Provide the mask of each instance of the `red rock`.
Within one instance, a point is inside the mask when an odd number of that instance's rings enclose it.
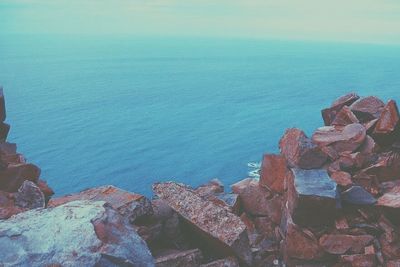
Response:
[[[304,169],[312,169],[319,168],[325,163],[327,159],[327,155],[306,136],[304,132],[296,128],[287,129],[284,135],[280,140],[279,145],[282,155],[286,158],[287,162],[290,167],[298,167]]]
[[[240,194],[249,184],[257,182],[257,179],[253,178],[246,178],[240,181],[235,183],[236,184],[231,185],[232,192],[236,194]]]
[[[364,250],[364,254],[368,255],[370,254],[375,255],[376,251],[375,250],[374,245],[369,245],[371,246],[366,246]]]
[[[349,264],[349,266],[354,267],[377,267],[375,255],[367,254],[369,255],[361,254],[355,254],[353,255],[344,255],[340,256],[341,262]]]
[[[287,175],[289,175],[290,170],[287,167],[287,163],[284,157],[280,155],[267,154],[264,155],[261,167],[260,185],[265,187],[276,192],[282,193],[284,190],[284,181]]]
[[[25,211],[24,209],[15,205],[15,202],[14,195],[11,193],[0,191],[0,220],[7,219],[14,215],[19,213]]]
[[[375,139],[378,140],[380,144],[389,144],[394,142],[396,137],[395,132],[398,128],[400,117],[398,109],[395,100],[390,100],[386,105],[383,110],[376,124],[375,128],[373,132]]]
[[[392,260],[387,262],[387,267],[400,267],[400,259],[398,260]]]
[[[227,209],[231,212],[236,214],[240,214],[241,209],[241,205],[240,198],[238,194],[225,193],[221,193],[216,195],[209,198],[208,199],[221,206]]]
[[[139,219],[145,218],[151,216],[153,213],[152,205],[150,201],[145,197],[141,195],[129,192],[110,185],[107,185],[82,191],[78,193],[73,194],[51,199],[48,204],[49,207],[56,207],[71,201],[80,200],[103,201],[107,202],[125,218],[129,218],[130,222],[134,222]]]
[[[0,143],[0,154],[5,155],[13,155],[17,154],[17,147],[15,143],[11,143],[5,142],[4,143]]]
[[[374,237],[370,235],[361,235],[357,236],[340,234],[325,234],[319,239],[319,243],[322,248],[327,252],[331,254],[342,255],[348,252],[355,253],[359,253],[363,251],[365,247],[373,241]]]
[[[338,231],[339,230],[349,229],[349,225],[347,221],[346,217],[341,217],[335,220],[335,227]]]
[[[349,124],[355,123],[359,123],[359,121],[355,115],[353,113],[348,106],[344,106],[336,116],[331,125],[345,126]]]
[[[217,260],[207,264],[200,265],[200,267],[239,267],[239,264],[237,260],[233,257],[229,257],[223,259]]]
[[[381,215],[378,222],[379,226],[384,232],[384,239],[390,243],[392,243],[400,240],[400,237],[398,233],[396,232],[395,227],[385,216]]]
[[[0,121],[3,122],[5,121],[6,117],[6,111],[4,95],[3,91],[3,87],[1,86],[0,86]]]
[[[6,123],[2,122],[0,122],[0,142],[2,142],[6,141],[10,128],[10,125]]]
[[[363,122],[375,119],[379,117],[385,105],[381,100],[376,97],[372,96],[362,98],[353,103],[350,107],[350,108],[360,121]]]
[[[171,182],[159,183],[153,185],[153,191],[181,216],[193,228],[198,230],[211,246],[217,247],[222,246],[227,250],[234,254],[245,263],[251,266],[252,258],[245,225],[239,217],[223,208],[201,197],[191,189],[184,185]]]
[[[378,120],[379,119],[373,119],[373,120],[366,122],[362,123],[362,124],[366,129],[368,134],[371,134],[373,131]]]
[[[363,173],[367,175],[372,175],[376,176],[381,183],[384,182],[393,180],[400,179],[400,154],[397,152],[391,152],[385,153],[380,155],[376,163],[362,170]]]
[[[255,217],[254,220],[255,227],[260,234],[264,235],[268,238],[272,240],[276,240],[277,239],[275,231],[275,228],[276,224],[268,217]]]
[[[355,184],[360,186],[362,187],[368,192],[374,196],[377,196],[379,193],[380,192],[379,187],[379,182],[375,175],[369,175],[362,171],[360,171],[355,174],[352,179]]]
[[[368,135],[367,135],[365,140],[363,144],[360,146],[358,150],[360,153],[369,155],[377,152],[379,147],[378,146],[375,142],[373,138]]]
[[[11,192],[16,192],[21,185],[22,185],[25,180],[28,180],[36,183],[40,175],[40,169],[36,166],[32,164],[18,164],[20,165],[11,166],[4,170],[0,172],[0,190]]]
[[[352,93],[342,96],[333,102],[330,108],[328,108],[321,111],[322,115],[325,125],[331,125],[331,124],[334,120],[338,112],[345,106],[349,106],[357,100],[359,99],[359,96],[354,93]]]
[[[37,185],[43,193],[46,198],[47,199],[49,199],[53,194],[54,196],[54,191],[49,187],[46,181],[42,180],[39,179],[37,183]]]
[[[337,171],[339,172],[335,172],[331,174],[330,175],[330,176],[337,184],[345,187],[351,185],[352,183],[351,176],[349,173],[341,171]]]
[[[395,208],[400,208],[400,186],[397,186],[384,193],[378,200],[377,205],[386,207]]]
[[[382,254],[388,259],[400,259],[400,242],[389,242],[385,237],[385,235],[382,235],[379,239],[380,244],[381,246]]]
[[[203,197],[211,195],[214,195],[225,192],[224,191],[224,186],[221,181],[217,179],[214,179],[209,182],[209,183],[202,185],[197,188],[196,189],[196,193]]]
[[[169,253],[165,255],[160,256],[155,259],[155,266],[158,267],[169,267],[173,266],[186,267],[198,266],[202,263],[203,257],[201,251],[198,249],[191,249],[193,250],[181,251],[169,251]]]

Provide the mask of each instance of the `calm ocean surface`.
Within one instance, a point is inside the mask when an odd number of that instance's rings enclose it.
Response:
[[[16,142],[29,161],[39,165],[43,176],[59,195],[103,184],[113,184],[131,191],[150,194],[152,183],[171,179],[194,185],[198,185],[212,178],[219,177],[227,186],[249,174],[248,162],[258,162],[264,152],[278,152],[277,143],[286,128],[295,126],[303,129],[309,134],[322,123],[319,110],[331,103],[334,98],[349,91],[355,91],[362,95],[377,95],[385,99],[392,98],[400,101],[400,47],[393,46],[240,40],[182,39],[136,39],[108,37],[0,36],[0,82],[4,87],[7,102],[8,122],[12,126],[8,141]]]

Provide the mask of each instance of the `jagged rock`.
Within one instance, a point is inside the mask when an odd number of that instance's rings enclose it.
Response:
[[[0,252],[0,258],[6,266],[108,266],[127,266],[154,267],[154,261],[144,241],[140,238],[129,224],[123,220],[118,213],[101,201],[75,201],[50,209],[36,209],[21,213],[5,221],[0,221],[0,243],[2,248]]]
[[[0,143],[0,154],[5,155],[13,155],[17,154],[17,145],[15,143],[3,142],[5,143]]]
[[[376,199],[368,192],[363,188],[360,186],[353,186],[346,190],[341,193],[341,200],[345,203],[357,205],[372,205],[376,203]]]
[[[400,208],[400,185],[398,185],[389,190],[388,190],[378,199],[377,204],[377,205],[391,208]]]
[[[28,209],[43,208],[45,207],[45,198],[43,192],[37,186],[37,185],[30,181],[26,180],[18,190],[18,191],[15,195],[15,205],[16,205],[24,209]]]
[[[350,264],[344,266],[359,267],[373,267],[377,266],[376,264],[376,260],[375,255],[367,254],[355,254],[351,255],[344,255],[340,256],[340,259],[343,264]]]
[[[380,182],[384,182],[392,180],[400,179],[400,153],[391,151],[391,152],[381,154],[377,161],[372,165],[362,170],[362,172],[368,175],[372,175],[377,177]]]
[[[206,184],[200,186],[195,190],[200,196],[205,197],[210,195],[214,195],[225,192],[224,191],[224,187],[223,183],[219,180],[218,179],[214,179],[212,180]]]
[[[363,154],[369,155],[373,154],[378,150],[378,146],[374,140],[371,136],[367,135],[363,144],[359,147],[358,151]]]
[[[10,125],[6,123],[2,122],[0,122],[0,142],[2,142],[6,141],[10,128]]]
[[[396,130],[398,130],[399,120],[400,122],[400,117],[398,109],[395,100],[390,100],[386,105],[383,110],[377,122],[373,132],[375,139],[379,141],[380,144],[384,144],[386,145],[390,144],[394,142],[396,137]]]
[[[395,226],[383,215],[381,215],[378,221],[379,226],[384,232],[384,238],[390,243],[392,243],[400,240],[400,236],[395,229]]]
[[[239,217],[210,201],[204,199],[189,188],[181,184],[170,182],[165,183],[157,183],[153,185],[153,191],[170,206],[193,227],[201,231],[210,243],[214,242],[216,246],[222,246],[236,255],[247,265],[251,265],[252,259],[249,243],[246,231],[246,227]]]
[[[336,214],[336,184],[329,176],[326,170],[322,169],[316,170],[312,170],[292,169],[294,176],[290,177],[286,180],[288,189],[287,196],[287,200],[293,208],[293,213],[291,214],[295,223],[301,226],[307,226],[328,225],[333,224]]]
[[[298,167],[304,169],[314,169],[319,168],[325,163],[327,159],[327,155],[316,145],[306,136],[304,132],[296,128],[287,129],[284,135],[279,142],[279,146],[282,154],[286,159],[290,167]]]
[[[379,242],[381,246],[382,254],[388,259],[400,259],[400,243],[399,241],[395,242],[389,242],[385,237],[385,235],[383,235],[379,238]]]
[[[349,94],[342,96],[333,102],[330,108],[328,108],[321,111],[322,115],[325,125],[328,126],[333,122],[338,112],[345,106],[349,106],[359,99],[360,97],[354,93],[349,93]]]
[[[196,267],[200,266],[201,262],[202,262],[203,258],[202,252],[198,249],[191,249],[193,250],[181,251],[169,251],[164,255],[157,257],[155,260],[156,267]]]
[[[15,194],[2,191],[0,191],[0,220],[8,219],[9,218],[14,215],[24,211],[26,210],[22,208],[15,205],[15,200],[14,195]]]
[[[46,202],[47,204],[49,200],[52,195],[54,195],[54,191],[49,187],[46,181],[39,179],[37,183],[37,185],[39,188],[43,193],[45,197]]]
[[[16,192],[21,186],[25,180],[28,180],[36,183],[40,175],[40,169],[36,166],[32,164],[20,164],[18,165],[9,166],[7,169],[0,171],[0,190],[10,192]]]
[[[349,252],[357,254],[362,252],[367,245],[368,245],[373,241],[374,237],[370,235],[358,235],[358,236],[339,234],[325,234],[319,239],[319,243],[322,248],[327,252],[331,254],[342,255]]]
[[[5,100],[3,90],[3,88],[0,84],[0,121],[3,122],[5,121],[6,117],[6,113]]]
[[[336,116],[331,125],[344,126],[354,123],[359,123],[359,121],[352,111],[350,109],[348,106],[344,106]]]
[[[275,240],[277,239],[275,231],[275,226],[276,228],[277,223],[273,222],[270,217],[255,217],[254,220],[255,229],[261,234],[266,236],[268,239]]]
[[[287,163],[285,157],[279,155],[267,154],[264,155],[261,167],[260,185],[265,187],[276,192],[283,193],[284,189],[284,181],[287,175],[289,175],[290,171],[287,167]]]
[[[379,118],[380,115],[385,105],[381,100],[376,97],[372,96],[362,98],[353,103],[350,107],[352,111],[357,117],[361,122],[364,122]]]
[[[317,144],[321,146],[331,146],[335,151],[339,152],[353,152],[357,150],[363,143],[366,137],[366,130],[363,125],[358,123],[354,123],[344,126],[346,127],[332,126],[327,126],[318,128],[312,136],[312,140]]]
[[[230,211],[236,214],[239,214],[241,209],[241,204],[240,199],[238,194],[230,193],[222,193],[215,195],[214,199],[210,199],[217,204],[221,205],[221,206],[226,208]]]
[[[211,262],[210,263],[201,265],[200,267],[239,267],[239,263],[238,262],[235,258],[231,257],[229,257],[227,258],[218,260]]]
[[[337,171],[330,174],[330,176],[337,184],[345,187],[351,185],[352,183],[351,176],[349,173],[341,171]]]
[[[141,195],[129,192],[110,185],[109,185],[88,189],[75,194],[68,195],[50,200],[48,206],[53,207],[61,205],[65,203],[70,202],[76,200],[81,200],[104,201],[108,203],[124,217],[129,219],[132,223],[139,219],[151,216],[153,212],[151,202],[145,197]]]

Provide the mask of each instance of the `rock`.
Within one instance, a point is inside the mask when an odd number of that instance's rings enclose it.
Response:
[[[9,218],[14,215],[24,211],[26,210],[22,208],[15,205],[15,201],[14,194],[2,191],[0,191],[0,220],[8,219]]]
[[[361,254],[356,254],[352,255],[344,255],[340,256],[340,259],[342,263],[346,263],[350,265],[348,266],[355,267],[373,267],[377,266],[376,261],[375,255],[367,254],[369,255]]]
[[[0,122],[0,142],[5,142],[7,138],[10,128],[10,125],[6,123],[2,122]]]
[[[225,192],[224,191],[224,187],[223,183],[219,180],[217,179],[213,179],[208,183],[200,186],[195,190],[200,196],[204,197],[217,194]]]
[[[371,136],[367,135],[365,140],[363,144],[359,147],[358,151],[363,154],[369,155],[373,154],[378,151],[378,146],[375,142],[373,138]]]
[[[282,154],[286,159],[290,167],[297,167],[305,169],[314,169],[319,168],[325,163],[327,159],[327,155],[316,145],[306,136],[304,132],[296,128],[287,129],[284,135],[279,142],[279,146]]]
[[[400,236],[395,229],[395,226],[383,215],[381,215],[378,221],[379,226],[383,231],[385,240],[389,242],[390,243],[392,243],[400,240]]]
[[[315,143],[321,146],[326,146],[330,145],[335,151],[339,152],[353,152],[357,150],[363,143],[366,137],[366,130],[363,125],[358,123],[355,123],[344,126],[346,127],[331,126],[327,126],[323,127],[317,129],[315,133],[313,134],[312,139]]]
[[[341,171],[338,171],[331,174],[330,175],[331,178],[339,185],[346,187],[352,184],[351,176],[349,173]]]
[[[200,267],[239,267],[239,263],[238,262],[235,258],[231,257],[228,257],[228,258],[217,260],[210,263],[201,265]]]
[[[3,122],[5,121],[6,117],[6,113],[5,100],[3,91],[3,87],[1,86],[0,86],[0,121]]]
[[[333,224],[336,214],[336,184],[329,176],[326,170],[322,169],[316,170],[310,170],[292,169],[294,176],[287,179],[288,190],[287,195],[287,200],[293,208],[292,214],[293,220],[295,223],[301,226],[308,226],[329,225]]]
[[[385,237],[385,235],[383,235],[379,238],[379,242],[381,247],[382,253],[385,257],[387,259],[400,259],[400,242],[389,242]]]
[[[378,158],[374,164],[362,170],[363,174],[369,175],[376,176],[381,183],[384,182],[393,180],[400,179],[400,153],[392,151],[380,154],[379,158]]]
[[[246,178],[240,181],[235,183],[236,184],[231,185],[232,192],[240,195],[241,192],[251,184],[253,183],[257,183],[259,181],[255,178]]]
[[[335,227],[338,231],[339,230],[349,229],[349,225],[347,220],[346,217],[341,217],[335,220]]]
[[[387,263],[387,267],[400,267],[400,258],[399,260],[395,260],[389,261]]]
[[[15,143],[3,142],[5,143],[0,143],[0,154],[5,155],[13,155],[17,154],[17,147]]]
[[[170,182],[165,183],[157,183],[153,185],[153,191],[190,224],[195,229],[200,230],[204,235],[210,244],[215,243],[215,246],[222,246],[236,255],[245,263],[251,266],[252,258],[248,239],[246,231],[246,227],[239,217],[210,201],[204,199],[197,194],[191,189],[181,184]]]
[[[381,114],[376,124],[375,128],[373,132],[375,139],[378,140],[380,144],[388,145],[394,142],[396,137],[396,130],[398,130],[399,120],[400,122],[400,117],[398,109],[395,100],[390,100],[383,109]]]
[[[160,256],[155,259],[156,267],[193,267],[200,266],[201,262],[202,262],[203,258],[201,251],[198,249],[191,249],[193,250],[181,251],[170,251],[168,254]]]
[[[400,185],[398,185],[387,191],[378,199],[377,204],[377,205],[392,208],[400,208]]]
[[[219,204],[223,207],[227,208],[230,211],[236,214],[239,214],[241,209],[241,204],[240,199],[238,194],[230,193],[221,193],[216,195],[215,196],[215,200],[211,200],[213,201],[217,204]]]
[[[376,199],[368,192],[363,188],[360,186],[353,186],[346,190],[341,193],[341,200],[345,203],[357,205],[372,205],[376,203]]]
[[[362,252],[366,246],[370,244],[374,238],[373,236],[369,235],[361,235],[357,236],[340,234],[325,234],[319,239],[319,243],[322,248],[327,252],[331,254],[342,255],[349,252],[357,254]]]
[[[322,115],[325,125],[328,126],[333,122],[338,112],[345,106],[349,106],[359,99],[360,97],[354,93],[349,93],[349,94],[342,96],[333,102],[330,108],[328,108],[321,111]]]
[[[30,164],[20,164],[18,165],[10,166],[6,169],[0,172],[0,190],[11,192],[16,192],[26,179],[35,183],[37,182],[40,175],[40,169],[36,165]]]
[[[40,189],[33,182],[26,180],[18,190],[18,191],[15,195],[15,204],[20,207],[24,209],[28,209],[43,208],[45,207],[45,199],[44,195]]]
[[[261,167],[260,185],[268,188],[269,189],[279,193],[283,193],[284,189],[284,181],[286,177],[290,171],[287,167],[287,163],[285,157],[279,155],[267,154],[264,155]]]
[[[55,207],[63,204],[69,202],[76,200],[81,200],[104,201],[108,203],[124,217],[129,219],[132,223],[138,220],[151,216],[153,212],[151,202],[145,197],[141,195],[129,192],[110,185],[109,185],[88,189],[75,194],[68,195],[50,200],[48,206]]]
[[[39,188],[43,193],[45,197],[46,202],[47,204],[49,200],[52,195],[54,195],[54,191],[49,187],[46,181],[38,179],[37,185]]]
[[[359,121],[364,122],[379,118],[380,115],[385,105],[381,100],[376,97],[372,96],[362,98],[353,103],[350,107],[351,111],[358,117]]]
[[[268,239],[273,240],[277,240],[276,234],[275,231],[275,226],[278,224],[274,222],[268,217],[255,217],[254,220],[254,224],[257,231],[258,232],[263,235],[265,235]]]
[[[336,116],[331,125],[344,126],[354,123],[359,123],[359,121],[352,111],[350,109],[348,106],[344,106]]]
[[[130,225],[123,221],[119,214],[103,202],[79,201],[74,201],[51,209],[36,209],[21,213],[5,221],[0,222],[0,243],[3,247],[0,251],[0,257],[6,266],[100,266],[131,266],[154,267],[153,259],[145,243],[136,233]]]

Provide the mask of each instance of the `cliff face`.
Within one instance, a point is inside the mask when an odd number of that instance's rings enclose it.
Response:
[[[286,131],[279,143],[281,154],[264,154],[259,179],[247,178],[232,185],[230,192],[225,192],[223,184],[217,178],[197,188],[171,182],[153,184],[154,200],[111,186],[103,186],[50,200],[53,191],[39,178],[40,170],[35,165],[26,163],[22,156],[16,152],[16,145],[5,142],[6,136],[0,145],[1,157],[0,186],[0,219],[7,219],[0,223],[0,248],[7,241],[9,250],[2,254],[11,266],[41,266],[51,264],[74,266],[81,264],[89,266],[226,267],[251,266],[257,267],[274,266],[347,266],[364,267],[384,266],[391,267],[400,266],[400,153],[400,117],[396,102],[391,100],[386,103],[375,97],[362,98],[352,92],[335,100],[331,106],[321,111],[325,126],[318,128],[310,138],[300,129],[292,128]],[[1,117],[5,120],[4,96],[1,94]],[[58,237],[43,239],[34,233]],[[27,237],[12,240],[12,233]],[[31,244],[47,247],[42,250],[32,248]],[[88,237],[77,243],[83,235]]]

